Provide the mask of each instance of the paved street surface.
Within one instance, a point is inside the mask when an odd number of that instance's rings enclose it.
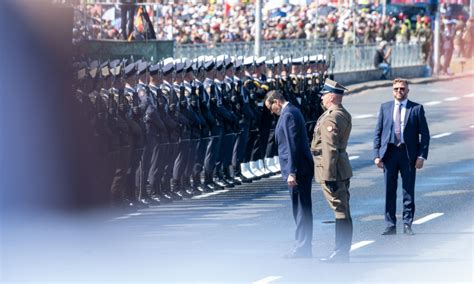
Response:
[[[284,259],[280,257],[291,249],[295,226],[291,214],[288,191],[282,179],[277,177],[179,202],[155,207],[129,214],[114,212],[93,212],[80,216],[59,216],[42,215],[31,217],[25,223],[25,216],[4,216],[2,226],[0,283],[12,283],[26,281],[46,283],[105,283],[141,283],[343,283],[473,283],[473,278],[474,112],[474,89],[471,78],[410,86],[409,98],[424,105],[431,133],[430,153],[424,169],[417,172],[415,236],[404,236],[400,222],[397,236],[380,236],[385,226],[383,219],[384,198],[383,173],[373,165],[371,148],[376,117],[380,103],[391,99],[391,88],[387,87],[365,91],[345,98],[343,103],[353,116],[353,129],[348,150],[355,174],[351,182],[351,205],[354,222],[354,234],[351,264],[323,264],[318,259],[330,253],[334,245],[334,216],[329,209],[317,184],[313,184],[314,243],[312,259]],[[399,188],[398,213],[401,214],[401,192]]]

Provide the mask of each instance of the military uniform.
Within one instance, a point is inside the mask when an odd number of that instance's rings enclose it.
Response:
[[[350,179],[352,176],[352,170],[346,150],[350,133],[352,127],[351,116],[340,103],[339,105],[333,105],[322,114],[316,125],[311,146],[315,168],[315,179],[321,185],[325,197],[331,209],[334,211],[336,220],[336,235],[335,252],[341,252],[344,258],[348,258],[352,240],[352,222],[349,204],[350,195],[349,191]]]

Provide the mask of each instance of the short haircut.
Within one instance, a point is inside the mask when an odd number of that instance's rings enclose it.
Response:
[[[285,102],[286,100],[282,93],[278,90],[270,90],[266,95],[264,101],[270,101],[268,102],[272,103],[277,99],[282,101]]]
[[[401,78],[396,78],[393,80],[393,84],[399,83],[403,83],[404,85],[408,86],[408,80]]]

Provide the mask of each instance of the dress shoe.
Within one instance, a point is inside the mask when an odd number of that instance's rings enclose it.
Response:
[[[217,181],[213,182],[212,184],[214,187],[214,191],[219,190],[223,190],[225,188],[225,184],[221,183],[222,184],[217,183],[219,182]]]
[[[159,193],[161,194],[157,194],[157,196],[163,204],[164,203],[171,203],[173,200],[171,196],[169,194],[165,193]]]
[[[225,187],[234,187],[237,185],[233,182],[235,181],[231,178],[224,178],[224,182],[228,184],[229,185]]]
[[[407,224],[404,225],[403,233],[407,235],[415,235],[411,228],[411,226]]]
[[[192,189],[193,196],[201,195],[204,191],[205,190],[201,187],[203,186],[197,186]]]
[[[243,184],[242,183],[242,182],[234,177],[235,178],[230,178],[230,180],[235,186]]]
[[[205,184],[203,185],[204,191],[205,192],[207,193],[214,192],[215,188],[213,184],[209,183],[207,184]]]
[[[299,252],[293,251],[288,253],[284,255],[283,254],[283,258],[288,259],[307,258],[313,258],[312,253],[311,251]]]
[[[135,201],[135,202],[138,208],[140,209],[149,208],[150,204],[146,201],[148,200],[143,200],[139,199],[141,200]]]
[[[183,200],[183,197],[180,192],[175,192],[171,191],[170,194],[171,198],[175,201]]]
[[[147,205],[147,207],[150,206],[158,205],[160,204],[160,200],[153,199],[149,197],[144,197],[146,198],[142,198],[141,197],[140,202]]]
[[[332,252],[331,255],[326,258],[321,258],[320,261],[327,263],[348,263],[350,259],[349,254],[348,252],[344,252],[340,250],[336,250]]]
[[[391,227],[386,227],[384,231],[383,230],[382,235],[394,235],[398,232],[396,232],[396,227],[394,226],[389,226]]]
[[[252,183],[252,180],[247,178],[241,174],[239,174],[234,178],[237,180],[241,182],[242,183]]]
[[[191,193],[187,190],[183,189],[183,190],[178,191],[178,195],[179,194],[184,198],[190,198],[194,195],[190,194]]]
[[[227,182],[224,182],[226,181],[221,179],[217,179],[213,182],[217,185],[221,187],[221,189],[222,189],[226,187],[232,187],[234,186],[230,186]]]

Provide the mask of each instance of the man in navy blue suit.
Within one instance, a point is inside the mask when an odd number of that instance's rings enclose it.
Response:
[[[290,103],[286,101],[281,92],[275,90],[267,93],[265,100],[265,106],[274,114],[280,116],[275,129],[275,137],[277,144],[282,176],[287,182],[291,198],[294,218],[296,223],[295,244],[293,251],[286,255],[287,258],[312,258],[312,244],[313,224],[311,190],[314,164],[308,141],[307,133],[303,116],[299,109]]]
[[[414,218],[415,206],[414,194],[415,184],[416,170],[422,168],[424,163],[428,156],[428,152],[430,135],[425,115],[423,106],[407,99],[409,89],[407,80],[398,78],[393,81],[393,92],[394,100],[389,102],[383,103],[380,108],[378,120],[375,131],[374,148],[374,162],[379,168],[383,168],[386,190],[385,213],[385,219],[387,226],[381,235],[391,235],[396,234],[396,197],[398,174],[400,173],[402,179],[403,199],[403,216],[404,228],[403,232],[408,235],[414,235],[411,226]]]

